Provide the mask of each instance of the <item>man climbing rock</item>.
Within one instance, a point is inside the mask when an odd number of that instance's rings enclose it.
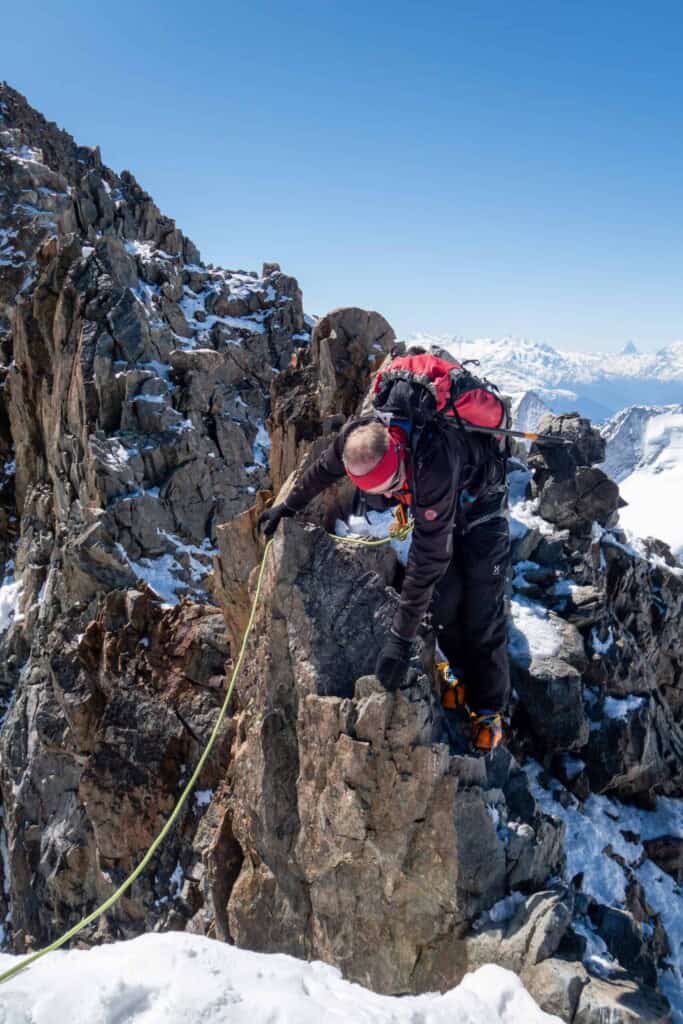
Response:
[[[413,640],[423,615],[430,610],[439,645],[448,660],[450,682],[464,680],[472,742],[477,749],[487,753],[502,740],[501,714],[508,699],[509,683],[504,595],[510,545],[506,508],[505,460],[499,438],[465,428],[457,409],[463,398],[472,406],[478,390],[484,392],[481,402],[486,405],[493,395],[463,368],[413,349],[407,357],[393,361],[376,392],[376,414],[349,420],[285,499],[262,513],[258,523],[266,536],[272,536],[281,518],[300,512],[314,497],[346,475],[365,494],[384,507],[398,504],[410,510],[413,521],[412,540],[398,607],[388,635],[377,660],[375,674],[386,689],[395,690],[406,680]],[[458,368],[459,393],[454,420],[446,420],[451,407],[441,405],[440,383],[424,385],[425,380],[443,371],[453,379]],[[425,413],[424,394],[415,400],[416,383],[426,388],[432,402]],[[502,402],[498,398],[493,425],[502,425]]]

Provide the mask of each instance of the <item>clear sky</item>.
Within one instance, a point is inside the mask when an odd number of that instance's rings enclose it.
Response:
[[[567,349],[615,350],[632,338],[643,351],[683,339],[683,4],[666,0],[493,0],[409,3],[398,0],[343,0],[186,2],[28,0],[2,7],[0,75],[83,144],[100,144],[104,160],[118,172],[127,167],[200,248],[204,259],[234,269],[255,269],[272,259],[300,280],[307,311],[320,314],[337,305],[358,305],[382,311],[401,337],[418,330],[467,336],[523,335]]]

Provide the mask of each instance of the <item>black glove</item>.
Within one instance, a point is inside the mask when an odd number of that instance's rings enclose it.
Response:
[[[399,636],[391,630],[377,659],[375,670],[375,674],[377,678],[388,691],[395,691],[406,681],[412,649],[412,641]]]
[[[268,538],[272,537],[276,530],[281,518],[294,516],[295,511],[291,509],[284,503],[279,503],[263,511],[259,517],[257,523],[258,529]]]

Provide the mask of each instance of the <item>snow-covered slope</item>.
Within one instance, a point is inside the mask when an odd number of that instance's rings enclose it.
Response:
[[[552,411],[550,405],[541,399],[536,392],[532,390],[514,395],[511,410],[514,429],[524,431],[535,431],[543,417]]]
[[[639,353],[630,346],[620,353],[560,352],[548,345],[526,339],[512,338],[468,340],[441,336],[415,335],[408,341],[426,346],[435,344],[448,351],[459,360],[478,359],[481,363],[481,370],[509,394],[517,395],[532,390],[556,412],[576,410],[596,421],[602,421],[626,406],[641,403],[662,405],[680,401],[683,390],[683,342],[679,341],[654,353]]]
[[[659,466],[658,473],[680,461],[681,431],[683,424],[683,404],[663,407],[639,405],[625,408],[604,424],[601,432],[607,443],[606,458],[601,468],[619,484],[637,469]]]
[[[606,461],[600,467],[619,483],[621,496],[629,503],[620,513],[620,522],[623,527],[637,536],[655,536],[667,542],[679,559],[683,556],[683,516],[680,511],[683,498],[683,404],[665,407],[638,406],[625,409],[605,424],[602,432],[607,441]]]
[[[148,934],[134,940],[98,947],[91,950],[52,954],[5,984],[0,994],[0,1021],[4,1024],[54,1024],[55,1020],[75,1024],[180,1024],[200,1021],[204,1024],[342,1024],[453,1024],[560,1024],[559,1018],[540,1011],[515,974],[490,964],[465,977],[461,984],[447,993],[405,997],[381,996],[343,980],[338,970],[320,962],[307,963],[289,956],[258,954],[194,935],[174,932],[163,934]],[[18,958],[0,955],[0,971],[9,968]]]

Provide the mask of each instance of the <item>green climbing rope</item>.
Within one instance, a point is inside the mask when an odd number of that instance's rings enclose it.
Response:
[[[344,536],[338,536],[328,532],[328,535],[333,541],[359,544],[370,546],[382,545],[394,541],[403,541],[410,535],[413,529],[413,520],[410,518],[401,505],[398,505],[395,515],[395,521],[389,528],[389,535],[383,538],[372,540],[368,540],[362,537]]]
[[[347,537],[339,536],[328,533],[328,536],[334,541],[342,543],[360,544],[367,546],[375,546],[387,543],[397,538],[393,537],[389,537],[372,540],[367,540],[366,538],[349,536]]]

